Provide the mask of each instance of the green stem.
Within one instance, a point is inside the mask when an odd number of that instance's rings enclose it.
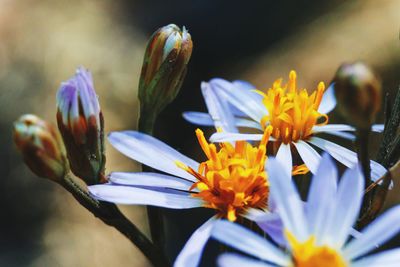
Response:
[[[164,226],[162,214],[160,208],[151,206],[147,206],[148,219],[150,228],[151,235],[153,242],[158,249],[161,251],[164,243]],[[153,136],[154,125],[158,114],[155,110],[149,110],[145,109],[143,105],[141,105],[138,126],[139,131]],[[148,166],[142,165],[142,171],[153,171]]]
[[[115,204],[99,201],[90,196],[91,195],[78,184],[67,174],[63,181],[60,182],[60,185],[70,192],[76,200],[96,217],[103,221],[106,224],[115,228],[132,242],[148,259],[155,267],[161,267],[170,266],[167,260],[163,256],[163,255],[143,233],[128,219],[124,216]]]

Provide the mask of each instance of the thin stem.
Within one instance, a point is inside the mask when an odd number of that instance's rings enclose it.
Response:
[[[160,208],[151,206],[147,206],[147,212],[151,235],[153,242],[158,249],[161,250],[164,243],[164,226],[162,214]],[[141,105],[138,126],[138,131],[151,135],[153,135],[154,126],[158,113],[152,110],[145,109],[145,105]],[[147,166],[142,165],[142,171],[151,171],[152,169]]]
[[[130,221],[124,216],[115,204],[99,201],[91,197],[85,189],[78,185],[68,174],[60,184],[62,186],[73,195],[76,200],[96,217],[103,221],[106,224],[115,228],[132,242],[148,259],[155,267],[162,267],[169,266],[168,261],[163,256],[163,255],[143,233]]]

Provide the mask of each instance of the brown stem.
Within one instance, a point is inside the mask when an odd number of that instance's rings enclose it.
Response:
[[[90,196],[86,190],[85,190],[79,185],[68,175],[59,184],[71,193],[76,200],[96,217],[103,221],[106,224],[115,228],[132,242],[148,259],[155,267],[161,267],[170,266],[167,260],[163,256],[163,255],[143,233],[130,221],[124,216],[115,204],[99,201]]]
[[[365,181],[365,188],[363,189],[367,189],[370,186],[371,182],[371,173],[369,155],[368,151],[369,145],[368,141],[369,137],[369,133],[370,129],[358,129],[357,132],[357,140],[356,138],[357,148],[358,160],[361,164],[364,177]],[[364,197],[363,203],[362,214],[363,214],[369,210],[371,203],[372,199],[372,195],[370,194],[365,194]]]

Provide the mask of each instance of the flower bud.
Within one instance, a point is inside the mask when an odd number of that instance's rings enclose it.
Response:
[[[82,67],[77,69],[75,76],[67,81],[62,83],[57,95],[57,118],[58,126],[66,146],[67,154],[71,169],[74,174],[82,179],[88,184],[95,184],[105,181],[104,171],[105,165],[104,142],[104,123],[97,96],[94,89],[91,73]]]
[[[34,115],[28,114],[20,117],[14,124],[13,133],[14,141],[18,149],[21,153],[25,162],[32,172],[41,177],[53,180],[58,182],[62,180],[68,171],[68,163],[66,158],[64,145],[58,132],[54,126]]]
[[[361,62],[357,62],[353,64],[344,64],[340,66],[336,73],[334,80],[335,93],[337,100],[339,109],[348,120],[357,127],[361,129],[368,129],[374,121],[377,112],[379,111],[381,103],[381,83],[370,68]]]
[[[141,108],[142,112],[151,112],[157,114],[168,104],[175,98],[181,86],[186,73],[187,65],[191,56],[193,43],[190,35],[184,26],[182,31],[175,24],[170,24],[159,29],[152,35],[148,43],[145,54],[141,74],[139,86],[139,97],[141,104]]]

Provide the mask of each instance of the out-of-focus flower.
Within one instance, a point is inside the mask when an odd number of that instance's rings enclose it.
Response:
[[[190,35],[186,29],[180,30],[180,28],[172,23],[157,30],[150,38],[145,54],[141,74],[139,86],[139,97],[141,105],[141,112],[150,112],[151,114],[141,114],[149,117],[152,114],[158,114],[161,110],[175,98],[180,88],[185,77],[188,63],[191,56],[193,44]]]
[[[340,66],[336,73],[334,80],[335,94],[338,101],[338,108],[349,121],[358,128],[369,128],[374,121],[376,114],[379,110],[381,105],[381,86],[380,82],[371,69],[360,61],[353,64],[344,64]]]
[[[61,181],[69,170],[64,145],[58,132],[54,126],[34,115],[30,114],[22,115],[14,124],[13,133],[15,143],[18,149],[21,153],[25,162],[32,171],[38,176],[56,181]]]
[[[227,143],[221,144],[221,148],[217,150],[216,146],[207,142],[201,130],[197,130],[196,135],[207,159],[205,162],[199,163],[185,156],[158,140],[148,135],[133,131],[116,132],[109,135],[109,139],[112,145],[121,152],[131,158],[170,175],[149,172],[131,173],[112,172],[109,178],[110,184],[89,186],[89,192],[100,200],[123,204],[149,205],[175,209],[184,209],[202,207],[215,209],[217,214],[195,231],[175,263],[175,266],[196,266],[214,220],[222,217],[234,222],[239,215],[256,221],[257,215],[263,210],[268,210],[269,183],[264,168],[266,157],[266,147],[269,137],[270,131],[266,130],[258,148],[244,141],[239,141],[234,145]]]
[[[322,266],[326,267],[369,266],[397,266],[400,259],[400,249],[395,249],[360,258],[394,236],[400,229],[400,206],[393,208],[378,218],[362,231],[362,234],[346,243],[353,226],[358,217],[364,192],[363,179],[359,166],[346,171],[338,185],[336,168],[329,157],[324,157],[321,162],[311,185],[307,203],[303,204],[293,184],[285,173],[279,171],[283,166],[276,160],[270,158],[267,169],[270,178],[271,190],[271,196],[282,220],[286,239],[286,251],[282,250],[264,238],[238,225],[225,221],[215,222],[211,236],[226,244],[255,257],[260,260],[252,259],[234,254],[225,254],[218,259],[219,266],[239,267],[252,266],[266,267],[271,266],[284,266],[305,267]]]
[[[95,94],[91,73],[82,67],[77,69],[75,76],[67,81],[62,83],[57,95],[57,122],[66,147],[68,157],[72,172],[83,180],[88,184],[95,184],[105,180],[104,176],[105,160],[104,147],[103,118],[96,93]]]
[[[184,113],[184,117],[189,121],[196,124],[214,126],[223,130],[212,135],[210,140],[216,142],[242,140],[260,140],[263,134],[244,134],[238,133],[238,127],[249,128],[264,131],[267,127],[272,126],[271,141],[276,142],[277,150],[276,157],[283,162],[287,173],[295,172],[304,173],[303,165],[292,167],[292,150],[296,149],[306,166],[311,172],[315,173],[321,156],[309,143],[327,152],[338,161],[351,169],[357,162],[357,154],[350,150],[329,141],[316,136],[316,134],[323,133],[340,136],[345,138],[354,139],[354,135],[347,132],[356,130],[349,125],[339,124],[328,124],[328,113],[335,107],[336,101],[334,96],[333,87],[329,87],[326,91],[324,83],[319,83],[317,90],[309,94],[306,89],[298,88],[296,82],[296,73],[292,70],[289,75],[289,80],[288,84],[282,84],[282,79],[276,80],[271,88],[264,92],[257,90],[250,84],[240,81],[230,82],[220,79],[214,79],[207,83],[202,83],[202,91],[209,113],[191,112]],[[376,162],[371,161],[372,180],[376,180],[385,174],[386,169]],[[379,132],[383,130],[382,125],[376,125],[371,128]]]

